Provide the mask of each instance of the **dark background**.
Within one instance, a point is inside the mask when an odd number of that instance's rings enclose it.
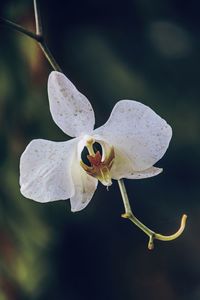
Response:
[[[167,153],[157,165],[164,168],[164,172],[157,177],[139,181],[125,180],[134,212],[142,221],[154,230],[166,234],[173,233],[178,227],[182,213],[187,213],[189,218],[185,232],[178,240],[168,243],[156,241],[154,251],[147,250],[147,237],[128,221],[120,217],[123,207],[117,183],[114,182],[108,193],[100,184],[88,208],[78,213],[71,213],[69,201],[60,201],[43,205],[26,199],[20,194],[18,181],[19,175],[18,167],[20,155],[33,137],[59,141],[68,139],[52,121],[49,110],[46,87],[48,75],[51,69],[36,43],[29,38],[2,26],[0,28],[0,300],[46,299],[73,300],[200,300],[200,243],[199,230],[200,226],[199,177],[200,164],[199,79],[200,23],[198,1],[142,0],[122,1],[106,0],[98,1],[90,0],[52,1],[42,0],[40,4],[45,34],[49,46],[64,72],[90,100],[95,110],[97,126],[104,123],[108,117],[113,106],[120,99],[136,99],[150,106],[171,124],[173,131],[173,138]],[[32,1],[0,0],[0,16],[14,21],[34,31],[34,23]]]

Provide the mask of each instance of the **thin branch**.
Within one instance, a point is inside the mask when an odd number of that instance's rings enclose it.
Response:
[[[132,211],[126,190],[123,179],[119,179],[118,182],[123,201],[125,212],[122,216],[123,218],[127,218],[143,231],[145,234],[149,236],[148,249],[151,250],[154,248],[154,241],[155,239],[163,241],[171,241],[178,238],[183,232],[185,228],[187,216],[185,214],[182,216],[181,223],[180,227],[177,232],[171,235],[167,236],[156,233],[148,228],[148,227],[139,221],[134,215]]]
[[[40,9],[39,9],[37,0],[33,0],[34,10],[35,20],[36,30],[36,34],[39,35],[43,35],[43,32],[41,18]]]
[[[42,41],[39,42],[39,45],[44,54],[54,70],[61,72],[63,71],[61,69],[54,58],[47,45],[44,39],[43,32],[42,24],[41,19],[40,8],[39,10],[38,2],[37,0],[33,0],[34,10],[35,21],[36,27],[36,35],[39,36],[43,37]]]
[[[39,41],[39,44],[41,49],[49,62],[54,70],[60,72],[62,72],[62,70],[58,64],[57,63],[49,49],[44,41],[40,43]]]
[[[49,49],[46,43],[42,34],[41,27],[40,14],[39,14],[36,1],[34,1],[34,8],[36,24],[36,31],[39,33],[34,33],[15,23],[11,21],[1,18],[0,19],[0,24],[5,25],[9,28],[17,31],[24,34],[29,37],[35,40],[39,45],[45,56],[51,65],[53,69],[57,71],[62,72],[62,70],[57,63],[55,59]]]
[[[0,18],[0,26],[1,24],[6,26],[11,29],[15,30],[24,34],[28,36],[38,42],[42,42],[43,37],[40,35],[38,35],[30,31],[29,31],[23,27],[13,22],[3,18]]]

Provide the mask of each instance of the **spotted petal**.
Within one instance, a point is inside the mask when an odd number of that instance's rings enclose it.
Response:
[[[172,129],[166,122],[166,121],[159,116],[150,108],[142,103],[131,100],[121,100],[114,107],[109,119],[102,127],[98,128],[95,132],[103,137],[103,139],[126,156],[129,161],[130,161],[134,171],[142,171],[150,168],[163,156],[167,149],[172,135]]]
[[[90,103],[86,97],[78,91],[72,83],[64,74],[54,71],[50,75],[48,81],[48,90],[50,109],[53,119],[58,126],[67,134],[70,136],[75,137],[79,136],[83,133],[89,133],[93,130],[95,121],[94,112]]]
[[[20,179],[21,193],[26,197],[39,202],[47,202],[51,201],[68,199],[74,195],[74,187],[71,174],[71,167],[73,156],[77,143],[77,138],[66,142],[55,142],[39,139],[37,140],[33,140],[27,147],[21,157],[20,162]]]

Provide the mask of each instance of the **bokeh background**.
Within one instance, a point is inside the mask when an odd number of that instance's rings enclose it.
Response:
[[[71,213],[69,201],[60,201],[43,205],[26,199],[20,194],[18,181],[19,175],[18,165],[20,156],[28,143],[34,138],[41,138],[58,141],[67,140],[64,134],[54,123],[49,113],[46,83],[51,68],[36,43],[29,38],[0,25],[0,300],[23,300],[27,299],[42,300],[108,300],[200,300],[200,199],[199,176],[200,164],[199,79],[200,25],[198,1],[168,0],[126,0],[122,1],[106,0],[97,1],[89,0],[50,1],[44,0],[40,3],[45,34],[47,42],[55,57],[65,73],[90,100],[96,112],[96,126],[102,125],[106,121],[114,104],[121,99],[137,99],[150,106],[173,126],[173,138],[167,153],[156,165],[164,168],[164,172],[157,177],[140,181],[126,180],[126,184],[134,212],[143,222],[156,231],[166,234],[174,232],[178,228],[182,212],[189,215],[187,227],[183,235],[178,240],[168,243],[156,242],[154,251],[147,250],[147,237],[129,222],[119,217],[124,210],[117,183],[115,181],[108,192],[100,185],[88,207],[79,213]],[[0,16],[14,21],[34,31],[33,5],[31,1],[23,0],[0,0]]]

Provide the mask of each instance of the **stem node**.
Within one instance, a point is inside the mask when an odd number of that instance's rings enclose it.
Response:
[[[129,219],[131,216],[131,214],[129,213],[125,213],[121,215],[122,218]]]

